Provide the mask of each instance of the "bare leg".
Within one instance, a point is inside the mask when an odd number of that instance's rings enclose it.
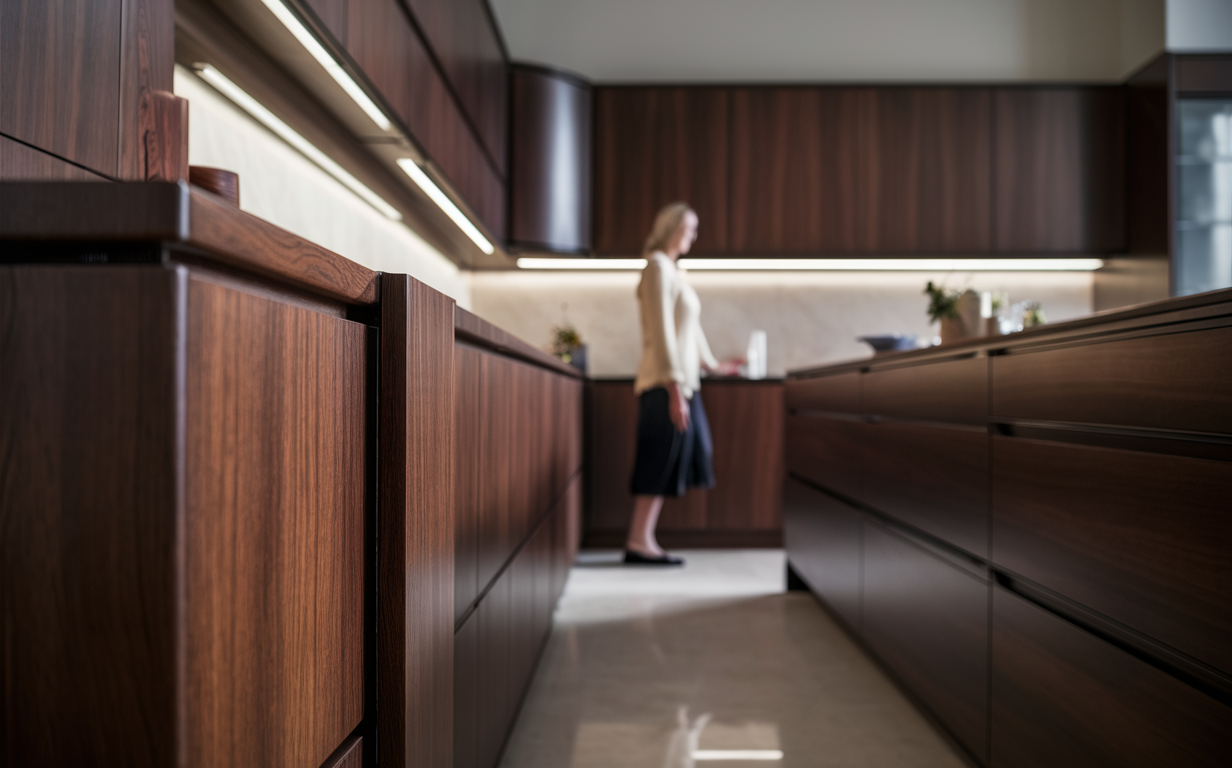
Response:
[[[655,529],[664,499],[664,496],[636,495],[633,515],[625,548],[646,555],[657,556],[663,554],[663,550],[658,544],[655,537]]]

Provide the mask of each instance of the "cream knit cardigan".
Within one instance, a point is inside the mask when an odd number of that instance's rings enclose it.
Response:
[[[701,305],[697,294],[684,280],[675,263],[663,253],[657,251],[651,254],[638,287],[642,336],[642,356],[635,383],[635,392],[639,393],[675,381],[679,383],[687,399],[700,388],[700,369],[702,361],[711,368],[719,366],[711,351],[699,321]]]

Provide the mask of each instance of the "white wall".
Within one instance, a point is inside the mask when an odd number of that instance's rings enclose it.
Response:
[[[454,298],[462,307],[470,307],[469,282],[464,272],[405,225],[391,221],[232,104],[189,71],[177,65],[174,83],[175,94],[190,100],[189,164],[221,168],[239,173],[241,208],[374,270],[408,274]]]
[[[1092,273],[1023,273],[935,274],[912,272],[691,272],[688,277],[703,303],[701,322],[715,354],[721,358],[743,357],[750,330],[767,330],[769,375],[780,376],[789,369],[869,356],[869,348],[856,340],[856,336],[892,332],[935,336],[936,326],[929,326],[923,289],[929,279],[954,287],[1008,291],[1010,301],[1040,300],[1050,322],[1088,315],[1092,310]],[[635,290],[641,273],[529,272],[474,273],[471,288],[474,312],[536,346],[547,349],[553,328],[566,316],[589,345],[590,374],[597,376],[633,376],[640,358],[640,338]]]
[[[984,81],[1009,80],[1116,81],[1164,49],[1164,0],[492,0],[492,6],[513,58],[544,63],[572,70],[597,81],[616,82],[644,81]]]
[[[1232,51],[1232,0],[1167,0],[1166,33],[1167,49],[1174,52],[1197,51],[1211,52],[1220,51]]]

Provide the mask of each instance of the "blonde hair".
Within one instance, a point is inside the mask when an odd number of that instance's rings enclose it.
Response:
[[[678,201],[665,205],[657,214],[650,232],[645,241],[643,250],[644,254],[665,250],[674,234],[680,226],[686,215],[691,213],[696,217],[696,212],[685,202]]]

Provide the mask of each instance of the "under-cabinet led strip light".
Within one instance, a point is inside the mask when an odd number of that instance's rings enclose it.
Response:
[[[783,752],[779,750],[702,750],[692,750],[691,758],[696,761],[778,761],[783,759]]]
[[[470,220],[432,180],[414,160],[409,158],[401,158],[396,161],[399,166],[454,222],[485,254],[494,254],[494,247]]]
[[[1095,258],[986,259],[783,259],[779,258],[755,259],[721,259],[683,258],[678,262],[681,268],[690,271],[742,270],[747,271],[918,271],[927,272],[1032,271],[1093,271],[1103,267],[1103,260]],[[599,258],[570,258],[524,257],[517,259],[517,266],[522,269],[549,270],[639,270],[645,268],[646,260],[638,258],[613,259]]]
[[[211,65],[197,62],[193,68],[199,76],[237,105],[360,197],[390,219],[399,221],[403,218],[400,212],[357,179],[328,156],[291,128],[246,92],[240,88]]]
[[[373,121],[381,130],[390,130],[391,121],[369,96],[352,78],[290,9],[280,0],[261,0],[266,6],[353,100]]]

